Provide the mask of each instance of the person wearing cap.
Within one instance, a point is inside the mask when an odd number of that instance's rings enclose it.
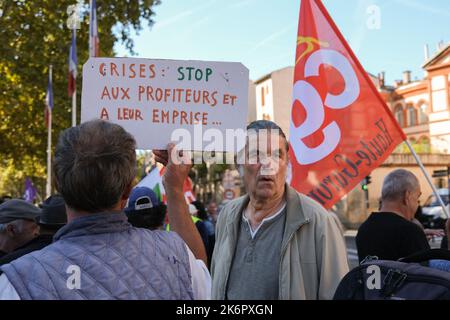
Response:
[[[60,134],[53,161],[57,192],[65,199],[68,223],[59,230],[54,237],[54,242],[43,249],[26,255],[0,267],[0,299],[21,300],[186,300],[209,298],[210,278],[206,265],[206,256],[201,239],[189,216],[182,187],[192,164],[175,165],[172,156],[173,145],[169,145],[169,157],[165,173],[162,179],[164,185],[173,185],[167,192],[168,214],[175,232],[155,231],[132,227],[123,211],[135,181],[137,170],[135,139],[119,125],[104,120],[93,120],[65,130]]]
[[[34,251],[40,250],[49,245],[53,242],[53,237],[59,229],[67,223],[67,218],[64,199],[59,195],[55,195],[48,198],[40,205],[41,211],[38,219],[39,231],[39,235],[13,252],[6,255],[0,259],[0,266],[6,264]]]
[[[125,208],[125,212],[128,218],[128,221],[135,227],[140,228],[144,228],[152,230],[164,230],[164,223],[166,215],[166,207],[158,198],[154,191],[147,187],[136,187],[131,192],[127,207]]]
[[[21,199],[13,199],[0,204],[0,258],[5,256],[13,252],[34,238],[38,236],[39,231],[39,227],[37,223],[37,220],[41,212],[41,210],[35,206]]]

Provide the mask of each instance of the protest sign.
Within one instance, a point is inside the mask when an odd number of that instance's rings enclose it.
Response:
[[[240,63],[194,61],[157,60],[130,58],[90,58],[83,67],[83,82],[81,120],[83,122],[95,119],[104,119],[122,126],[136,138],[138,149],[165,149],[170,141],[179,141],[184,132],[190,136],[190,142],[182,145],[181,149],[198,151],[202,151],[220,136],[225,140],[226,130],[244,130],[247,120],[249,71]],[[215,144],[213,151],[235,151],[236,147],[222,141]]]

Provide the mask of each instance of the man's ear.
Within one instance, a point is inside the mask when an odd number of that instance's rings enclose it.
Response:
[[[126,207],[128,199],[132,190],[134,186],[134,181],[133,181],[125,188],[124,192],[121,197],[120,202],[120,207],[122,210]]]
[[[291,184],[292,176],[292,163],[291,165],[289,154],[287,160],[287,165],[286,176],[285,178],[287,184],[288,182],[289,186]]]
[[[410,191],[406,190],[408,191],[405,191],[403,199],[403,204],[406,205],[408,204],[409,199],[411,195]]]
[[[15,225],[11,224],[8,224],[6,228],[6,230],[7,234],[11,237],[13,237],[17,234]]]

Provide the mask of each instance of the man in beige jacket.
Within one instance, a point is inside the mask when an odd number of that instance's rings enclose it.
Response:
[[[339,282],[348,271],[346,248],[343,237],[334,219],[316,202],[292,189],[285,183],[287,174],[289,145],[283,132],[275,123],[268,121],[255,121],[246,128],[259,134],[249,136],[244,153],[246,159],[256,159],[257,161],[246,161],[240,168],[248,194],[227,204],[220,213],[216,228],[216,243],[211,267],[212,281],[212,299],[245,300],[332,299]],[[260,143],[254,143],[253,139],[257,139]],[[268,143],[260,142],[266,138]],[[261,133],[268,133],[265,138]]]

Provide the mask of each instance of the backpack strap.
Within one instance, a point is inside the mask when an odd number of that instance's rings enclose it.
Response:
[[[430,260],[445,260],[450,261],[450,252],[449,250],[441,249],[431,249],[429,250],[421,251],[419,252],[404,258],[398,260],[401,262],[408,263],[426,263]]]
[[[385,298],[387,298],[391,296],[396,293],[398,289],[402,286],[407,277],[407,274],[399,270],[394,269],[390,269],[387,274],[383,281],[383,286],[381,289],[381,295]]]

